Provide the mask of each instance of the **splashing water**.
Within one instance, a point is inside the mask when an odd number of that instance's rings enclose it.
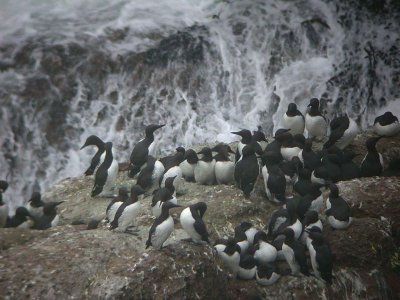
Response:
[[[127,161],[135,142],[142,137],[145,125],[156,123],[168,125],[156,132],[160,153],[165,154],[179,145],[188,146],[200,143],[219,141],[230,142],[236,138],[229,132],[242,128],[256,129],[260,125],[269,135],[279,126],[280,118],[290,102],[296,102],[303,113],[310,97],[321,97],[324,109],[330,117],[345,112],[356,119],[362,128],[368,128],[376,115],[389,109],[400,116],[399,94],[400,68],[398,49],[399,11],[383,10],[379,15],[364,7],[358,7],[351,1],[283,1],[217,1],[213,0],[127,1],[77,1],[3,1],[0,17],[0,113],[1,177],[8,177],[14,208],[26,201],[33,189],[43,191],[62,178],[81,175],[89,163],[91,152],[78,150],[88,135],[95,134],[114,145],[118,161]]]

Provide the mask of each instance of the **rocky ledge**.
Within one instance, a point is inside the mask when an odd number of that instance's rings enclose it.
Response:
[[[196,245],[186,240],[187,236],[178,223],[174,232],[161,251],[145,248],[148,231],[153,221],[150,212],[151,195],[146,195],[142,201],[143,211],[139,218],[139,231],[134,235],[109,231],[102,221],[95,230],[87,230],[87,224],[91,219],[99,220],[103,218],[110,199],[89,197],[94,178],[88,177],[65,179],[44,195],[44,199],[50,201],[65,201],[60,207],[60,226],[44,231],[11,229],[0,229],[0,298],[13,299],[28,298],[59,299],[72,298],[188,299],[346,299],[399,299],[400,295],[400,207],[398,195],[400,188],[400,177],[377,177],[357,179],[338,183],[342,196],[352,204],[355,221],[346,231],[331,230],[325,221],[325,234],[335,255],[333,285],[326,285],[314,277],[302,277],[284,276],[272,287],[262,287],[254,281],[241,281],[232,276],[208,245]],[[233,234],[234,226],[247,219],[260,229],[267,224],[270,216],[278,207],[265,200],[261,178],[252,197],[247,201],[239,190],[233,186],[205,186],[184,182],[178,197],[179,204],[185,206],[200,201],[207,202],[208,208],[204,218],[213,241],[220,237],[227,237]],[[400,147],[400,137],[383,142],[377,145],[387,162],[399,157]],[[351,147],[356,151],[364,152],[363,145],[367,135],[359,136]],[[123,171],[119,173],[118,186],[134,184]],[[173,213],[176,217],[181,209],[174,209]]]

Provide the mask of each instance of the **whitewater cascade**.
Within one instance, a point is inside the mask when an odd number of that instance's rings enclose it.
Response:
[[[127,161],[135,142],[143,136],[144,126],[153,123],[168,124],[155,135],[164,155],[176,147],[216,141],[230,142],[236,139],[229,131],[245,128],[255,130],[259,126],[270,135],[279,125],[279,120],[290,102],[296,102],[303,113],[311,96],[321,98],[323,107],[329,117],[344,113],[356,119],[360,127],[365,128],[371,125],[376,115],[390,109],[400,117],[400,58],[399,49],[400,9],[389,4],[381,7],[372,1],[332,1],[313,0],[309,1],[259,0],[233,1],[197,0],[156,0],[22,1],[4,1],[0,15],[0,178],[9,180],[14,208],[27,200],[33,190],[43,191],[62,178],[82,175],[94,152],[78,150],[88,135],[95,134],[107,141],[112,141],[119,161]]]

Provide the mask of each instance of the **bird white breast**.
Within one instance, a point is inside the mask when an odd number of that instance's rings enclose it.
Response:
[[[160,216],[161,214],[162,208],[162,204],[164,204],[160,201],[158,201],[152,209],[152,213],[156,218]],[[171,199],[165,202],[170,202],[174,204],[177,204],[177,199],[174,195]]]
[[[302,164],[304,164],[303,151],[303,149],[301,149],[298,155],[298,157]]]
[[[51,227],[54,227],[58,225],[59,221],[59,216],[57,213],[56,215],[51,222]]]
[[[328,219],[329,224],[334,228],[337,229],[345,229],[349,227],[352,221],[352,220],[351,216],[348,221],[342,221],[338,220],[332,216],[329,216]]]
[[[243,149],[246,145],[241,142],[239,142],[237,146],[237,149],[240,155],[241,157],[242,155],[242,151]]]
[[[263,166],[262,169],[262,174],[263,176],[265,189],[267,196],[270,201],[274,201],[274,200],[270,191],[268,187],[268,180],[269,174],[268,170],[266,166]]]
[[[324,185],[325,184],[325,180],[322,178],[317,178],[314,173],[316,171],[312,171],[311,178],[311,182],[320,184]]]
[[[7,219],[9,210],[7,205],[5,204],[4,204],[0,206],[0,228],[3,228],[5,226]]]
[[[302,224],[299,219],[296,219],[295,223],[287,227],[287,228],[291,228],[294,232],[295,239],[298,239],[300,236],[302,232]]]
[[[111,166],[108,168],[107,173],[107,177],[106,182],[103,188],[103,191],[110,191],[113,187],[118,175],[119,165],[118,167],[118,163],[113,157],[113,160]]]
[[[120,205],[122,205],[123,202],[119,201],[112,204],[112,205],[108,211],[107,213],[107,217],[110,223],[111,222],[115,219],[114,218],[116,213]]]
[[[316,251],[313,246],[311,242],[309,242],[307,246],[309,251],[311,263],[314,273],[315,276],[319,278],[321,278],[321,275],[318,269],[318,264],[316,260]]]
[[[226,245],[222,244],[218,244],[214,246],[214,248],[219,256],[220,255],[222,254],[226,247]]]
[[[237,273],[239,267],[240,257],[239,253],[235,251],[233,255],[229,255],[224,252],[218,252],[219,255],[225,265],[235,274]]]
[[[141,210],[141,206],[139,202],[136,202],[132,204],[127,206],[126,206],[124,210],[118,220],[118,225],[117,230],[122,232],[126,231],[127,228],[131,226],[135,226],[136,224],[136,219]]]
[[[238,278],[245,280],[250,280],[254,278],[256,273],[256,266],[250,269],[245,269],[239,266],[237,274]]]
[[[233,184],[234,182],[234,171],[235,165],[233,162],[229,161],[219,161],[215,163],[215,174],[216,180],[218,184]]]
[[[196,164],[191,164],[186,160],[185,160],[179,165],[182,171],[182,175],[186,180],[192,178],[194,178],[194,171]]]
[[[310,116],[307,112],[305,119],[305,126],[307,130],[308,134],[308,137],[315,137],[313,136],[320,137],[324,137],[326,134],[327,128],[327,124],[325,120],[322,116]]]
[[[155,158],[156,154],[156,140],[155,140],[149,145],[148,150],[148,155],[154,156]]]
[[[157,160],[154,165],[154,167],[152,175],[152,181],[158,183],[158,182],[160,178],[163,174],[165,170],[165,168],[163,164],[159,161]]]
[[[207,185],[212,185],[215,181],[215,176],[214,172],[215,166],[215,159],[210,162],[206,162],[199,160],[195,168],[194,173],[195,180],[198,184]]]
[[[380,125],[378,121],[374,126],[374,131],[380,136],[392,136],[400,132],[400,125],[398,121],[395,122],[385,126]]]
[[[298,116],[288,117],[286,113],[283,115],[282,122],[282,128],[289,129],[290,129],[290,133],[293,135],[299,134],[303,134],[305,126],[305,124],[304,120],[302,116]]]
[[[256,228],[252,227],[250,228],[249,229],[245,231],[245,234],[249,243],[253,244],[254,240],[254,238],[255,234],[259,231]]]
[[[17,226],[17,228],[28,229],[32,227],[33,226],[33,222],[32,220],[28,220],[24,222]]]
[[[326,201],[326,210],[330,209],[331,208],[331,204],[329,196]]]
[[[343,135],[335,144],[338,148],[343,149],[349,145],[354,139],[356,136],[358,132],[358,128],[357,125],[354,120],[353,120],[349,118],[349,128],[347,128],[343,134]]]
[[[201,242],[201,235],[196,232],[193,225],[195,221],[194,217],[193,219],[189,206],[181,212],[180,217],[180,223],[182,227],[189,236],[191,237],[194,242]]]
[[[174,223],[173,219],[170,215],[167,219],[157,226],[155,232],[152,234],[151,239],[152,246],[156,249],[160,250],[164,242],[166,241],[173,231],[174,227]]]
[[[284,243],[283,242],[282,248],[282,252],[285,257],[285,258],[291,269],[292,273],[292,275],[295,275],[299,273],[300,269],[300,267],[298,263],[296,262],[294,253],[293,249]]]
[[[255,251],[254,256],[255,259],[262,264],[264,264],[275,261],[277,256],[277,251],[275,247],[268,243],[261,240],[259,246],[259,250]]]
[[[313,210],[319,212],[321,211],[323,206],[323,202],[324,202],[322,194],[319,196],[311,202],[310,208],[307,210]]]
[[[29,201],[25,206],[26,208],[34,219],[38,219],[42,217],[43,215],[43,206],[37,207],[33,207]]]
[[[379,158],[381,166],[382,166],[382,170],[385,168],[382,154],[381,153],[377,153],[379,154]]]
[[[237,242],[237,244],[241,249],[241,253],[243,253],[247,252],[247,250],[249,246],[249,242],[246,240],[242,240],[244,241]]]
[[[160,187],[165,187],[165,182],[167,178],[172,177],[176,177],[173,182],[173,184],[176,190],[178,190],[182,176],[182,171],[179,166],[175,166],[171,168],[163,175],[163,179],[161,183]]]
[[[298,156],[301,150],[301,148],[297,147],[283,147],[282,145],[281,150],[281,154],[285,161],[291,161],[293,157]]]
[[[322,220],[319,220],[307,226],[305,229],[310,229],[315,226],[316,227],[320,228],[321,231],[323,231],[323,225],[321,221]],[[308,240],[312,241],[309,238],[309,234],[305,231],[303,231],[302,235],[301,233],[301,238],[300,238],[302,243],[307,245],[308,248]]]
[[[267,279],[268,278],[261,278],[258,276],[258,272],[256,272],[256,280],[258,284],[265,286],[269,286],[275,283],[280,277],[280,275],[274,272],[272,273],[271,277]]]

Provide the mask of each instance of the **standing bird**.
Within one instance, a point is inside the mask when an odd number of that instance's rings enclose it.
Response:
[[[299,240],[295,239],[293,230],[291,228],[287,228],[281,233],[285,236],[285,240],[282,245],[282,251],[288,264],[289,265],[293,275],[298,275],[300,272],[307,276],[310,276],[307,264],[307,260],[305,251],[305,247]]]
[[[326,136],[327,127],[327,123],[326,119],[321,113],[319,110],[319,100],[316,98],[312,98],[308,106],[310,108],[307,112],[305,118],[305,126],[307,130],[308,134],[308,138],[317,137],[321,138]]]
[[[153,157],[154,156],[149,155],[147,159],[147,161],[146,165],[140,172],[137,178],[137,180],[136,184],[140,186],[145,190],[150,190],[157,186],[158,186],[160,178],[163,174],[165,170],[163,165],[160,161]]]
[[[201,244],[205,242],[209,243],[208,234],[206,226],[202,218],[203,218],[204,214],[207,209],[206,203],[202,202],[198,202],[198,203],[191,205],[183,210],[180,215],[180,222],[182,227],[185,231],[190,237],[194,243]]]
[[[162,206],[165,202],[170,202],[174,204],[177,204],[177,199],[175,196],[175,188],[173,183],[175,179],[175,177],[168,177],[165,182],[165,187],[163,187],[155,191],[153,195],[151,207],[153,216],[157,217],[161,216]]]
[[[269,263],[273,263],[276,259],[277,255],[277,251],[275,247],[268,242],[268,238],[266,233],[262,231],[258,231],[255,236],[254,239],[254,244],[258,245],[259,246],[258,250],[255,251],[254,256],[255,259],[259,265],[265,265]]]
[[[33,192],[31,197],[27,204],[26,203],[26,207],[30,214],[33,218],[38,219],[43,216],[43,210],[45,202],[44,203],[41,199],[41,194],[38,192]]]
[[[238,160],[242,157],[242,151],[245,146],[251,144],[252,140],[252,136],[251,131],[247,130],[248,129],[243,129],[243,130],[235,132],[230,132],[233,134],[238,135],[242,138],[240,142],[238,143],[235,157],[235,161],[237,164]]]
[[[235,165],[234,176],[236,184],[243,192],[245,197],[249,198],[251,193],[253,190],[257,179],[259,174],[259,168],[258,161],[253,148],[248,145],[243,148],[242,155],[242,159]]]
[[[121,205],[129,198],[128,191],[126,187],[120,187],[118,192],[118,196],[113,198],[113,199],[109,204],[106,209],[106,219],[108,222],[112,222],[119,207]]]
[[[81,150],[88,146],[96,146],[98,149],[94,156],[92,158],[91,163],[88,169],[84,173],[86,176],[91,175],[95,172],[96,169],[104,160],[105,144],[98,136],[94,135],[90,135],[86,140],[84,144],[80,149]]]
[[[380,136],[392,136],[400,132],[400,125],[397,117],[395,116],[390,112],[386,112],[382,115],[375,118],[375,119],[373,127],[375,132]]]
[[[340,149],[344,149],[353,141],[356,136],[358,132],[357,123],[352,119],[351,119],[346,115],[335,118],[331,121],[330,126],[331,130],[330,131],[330,135],[328,140],[323,146],[324,149],[327,149],[334,145]]]
[[[112,143],[108,141],[105,145],[105,150],[106,154],[103,163],[100,165],[95,174],[95,180],[94,185],[92,189],[91,196],[94,197],[100,194],[104,191],[108,191],[112,189],[115,181],[118,175],[118,162],[114,159],[112,151]]]
[[[140,185],[134,185],[131,189],[131,193],[130,198],[126,199],[119,207],[115,214],[114,220],[110,223],[110,230],[116,229],[121,232],[127,232],[131,227],[136,226],[136,219],[141,210],[141,206],[139,200],[139,196],[145,192]]]
[[[165,158],[160,160],[163,164],[165,168],[164,174],[160,177],[160,187],[164,187],[167,179],[172,177],[174,178],[174,182],[173,183],[177,191],[179,186],[182,178],[182,171],[179,165],[183,162],[185,153],[184,149],[182,147],[178,147],[175,154],[171,156],[168,157],[168,160],[165,160]]]
[[[28,229],[32,227],[34,223],[34,221],[27,208],[22,206],[17,208],[14,216],[12,217],[7,219],[7,222],[5,226],[7,228],[21,228]]]
[[[281,203],[285,200],[286,182],[285,174],[283,172],[280,168],[278,164],[280,161],[280,153],[272,152],[266,152],[261,156],[262,162],[262,173],[264,181],[264,185],[267,196],[270,201],[276,203]]]
[[[333,256],[333,255],[328,242],[325,239],[321,233],[317,231],[307,230],[309,237],[308,237],[311,241],[307,243],[310,256],[311,263],[315,276],[329,284],[333,283],[332,282]]]
[[[6,191],[8,187],[8,183],[6,181],[2,180],[0,180],[0,228],[4,227],[6,224],[8,216],[9,210],[8,205],[4,202],[3,197],[3,192],[5,192]]]
[[[305,126],[305,120],[303,114],[297,109],[297,105],[294,103],[289,103],[288,108],[282,119],[282,127],[286,129],[290,129],[291,134],[295,135],[298,134],[303,134]]]
[[[361,175],[362,177],[366,177],[379,176],[383,171],[384,167],[384,163],[382,155],[378,152],[376,148],[376,144],[379,140],[382,137],[371,137],[373,138],[369,138],[366,142],[367,153],[361,163]]]
[[[292,134],[290,132],[286,132],[286,133],[280,135],[275,139],[278,139],[281,143],[281,147],[280,151],[282,156],[284,160],[289,161],[291,161],[293,157],[297,157],[302,149],[300,145],[297,143],[295,141]]]
[[[155,220],[150,229],[149,234],[148,240],[146,242],[146,249],[151,246],[157,250],[161,250],[164,242],[166,241],[173,231],[174,227],[174,223],[173,219],[169,214],[169,210],[173,208],[180,207],[182,206],[178,205],[168,202],[167,202],[162,205],[162,211],[160,216]]]
[[[268,264],[264,265],[262,265],[258,264],[256,274],[256,280],[258,284],[265,286],[269,286],[273,284],[280,278],[280,274],[276,272],[276,270],[275,266],[271,263]]]
[[[34,223],[32,227],[30,228],[34,229],[43,230],[53,227],[57,226],[59,221],[59,216],[57,213],[57,206],[64,202],[65,201],[60,201],[58,202],[49,202],[44,204],[43,211],[43,215],[39,218],[38,219],[34,218]]]
[[[238,271],[240,260],[241,249],[233,238],[229,238],[225,245],[222,245],[218,244],[213,247],[217,250],[217,253],[222,260],[223,262],[230,270],[232,272],[236,275]]]
[[[229,157],[229,153],[234,153],[228,145],[224,144],[219,144],[212,148],[212,151],[217,152],[217,155],[214,156],[215,161],[215,176],[217,184],[234,184],[234,174],[235,164],[231,161]]]
[[[175,166],[176,166],[176,161],[178,160],[182,162],[183,162],[185,158],[186,150],[182,147],[180,146],[175,149],[176,151],[174,154],[165,156],[161,158],[160,157],[160,161],[163,165],[165,169],[165,171],[167,171],[171,168]]]
[[[336,184],[330,184],[330,193],[326,203],[327,210],[325,212],[328,218],[328,221],[332,228],[337,229],[345,229],[349,227],[352,221],[351,213],[351,209],[348,203],[343,198],[339,196],[339,192],[338,188]]]
[[[240,259],[237,273],[237,277],[240,279],[245,280],[251,280],[255,278],[257,268],[255,259],[252,255],[247,253],[244,253],[240,255]]]
[[[196,152],[192,149],[189,149],[185,151],[184,160],[180,163],[179,167],[180,167],[182,172],[182,176],[185,180],[189,182],[193,182],[195,181],[194,174],[194,170],[197,164],[198,160],[199,160]]]
[[[312,139],[306,139],[303,149],[299,152],[298,156],[301,162],[303,163],[304,167],[312,171],[316,169],[321,163],[320,157],[312,150]]]
[[[258,231],[253,225],[253,224],[247,221],[243,221],[242,223],[235,227],[235,236],[239,234],[240,232],[244,233],[245,236],[248,243],[253,244],[255,236]]]
[[[202,158],[198,161],[196,166],[194,170],[194,176],[196,183],[203,185],[211,185],[215,183],[215,161],[212,155],[212,150],[208,147],[204,147],[201,151],[196,154],[202,154]]]
[[[262,152],[265,148],[268,142],[268,141],[265,136],[265,135],[262,131],[261,126],[260,128],[259,126],[257,131],[253,131],[252,140],[253,140],[252,143],[257,142],[260,146],[262,150]]]
[[[131,178],[135,177],[135,175],[139,173],[144,164],[146,163],[148,155],[155,156],[156,152],[156,144],[154,141],[154,131],[164,126],[165,125],[157,125],[153,124],[149,125],[145,128],[145,138],[139,141],[134,147],[131,154],[130,159],[130,167],[128,175]]]

